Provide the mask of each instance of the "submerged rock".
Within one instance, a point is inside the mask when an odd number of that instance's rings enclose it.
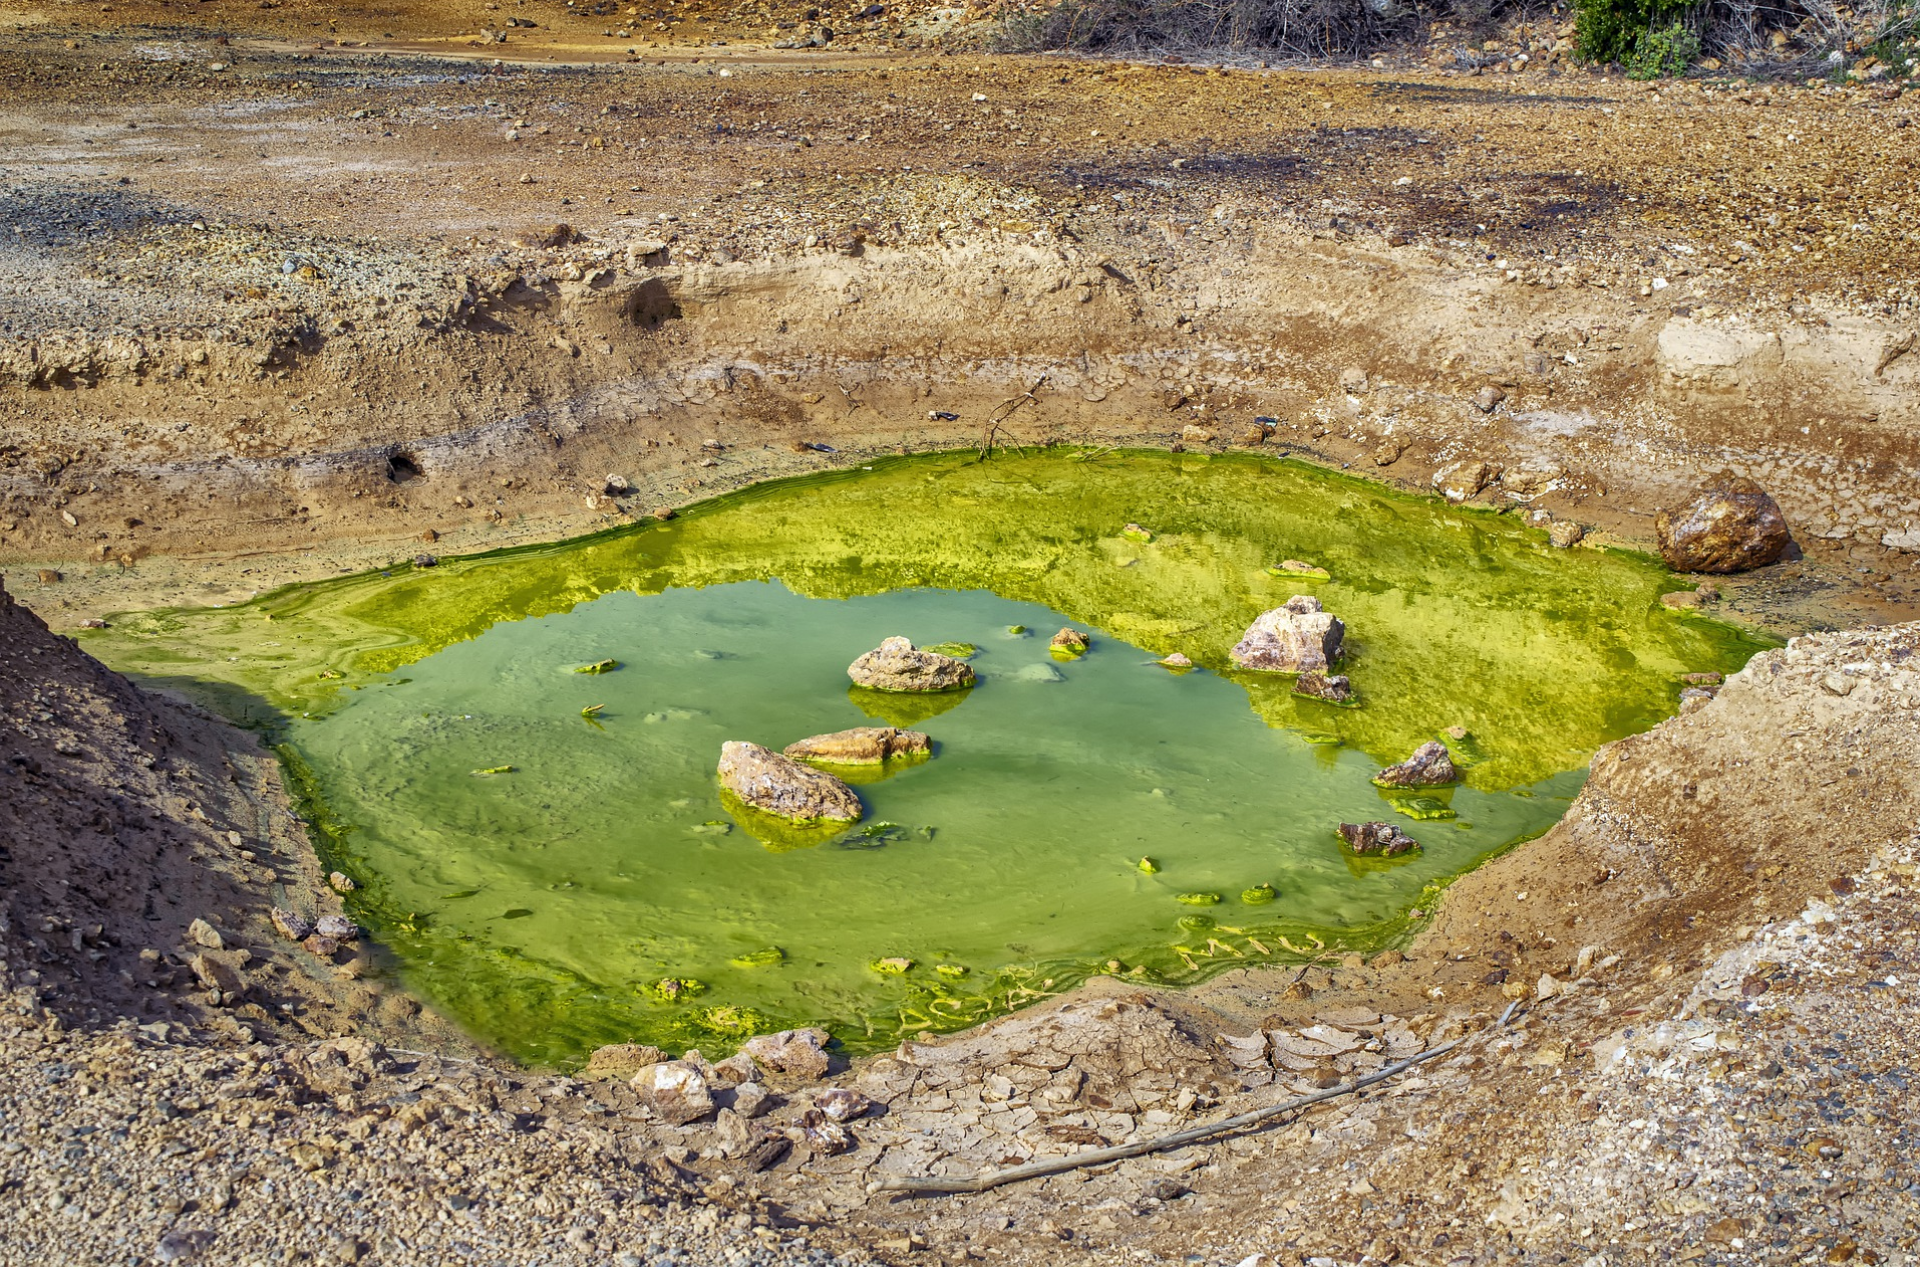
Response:
[[[1294,578],[1321,581],[1330,581],[1331,575],[1328,570],[1308,562],[1295,559],[1285,559],[1267,569],[1268,575],[1281,578]]]
[[[666,1061],[645,1067],[632,1078],[631,1084],[638,1093],[642,1103],[664,1121],[677,1126],[698,1121],[713,1114],[716,1107],[703,1074],[695,1063]]]
[[[1789,528],[1776,502],[1749,479],[1718,481],[1699,490],[1677,512],[1660,511],[1655,522],[1660,552],[1670,566],[1684,572],[1734,573],[1771,564],[1783,557],[1790,540]]]
[[[1229,653],[1235,664],[1243,669],[1287,673],[1324,671],[1343,655],[1344,624],[1336,617],[1324,611],[1317,597],[1296,595],[1284,605],[1262,614],[1249,626],[1241,641]]]
[[[1356,855],[1396,856],[1420,849],[1420,843],[1404,834],[1398,826],[1387,822],[1367,822],[1357,824],[1343,823],[1338,826],[1339,837]]]
[[[932,742],[928,734],[890,727],[859,727],[832,733],[811,736],[788,746],[783,752],[787,757],[807,762],[859,766],[879,765],[895,758],[930,755]]]
[[[1373,783],[1377,786],[1392,788],[1408,788],[1451,785],[1458,781],[1458,768],[1443,744],[1437,740],[1430,740],[1419,747],[1407,761],[1382,770],[1374,776]]]
[[[1035,683],[1056,683],[1065,681],[1065,677],[1059,670],[1045,663],[1035,663],[1017,669],[1009,676],[1013,681]]]
[[[1302,673],[1298,678],[1292,691],[1297,695],[1335,703],[1345,703],[1353,699],[1349,678],[1344,675],[1331,675],[1322,671],[1314,670]]]
[[[724,742],[717,774],[722,787],[746,805],[797,824],[857,821],[865,810],[854,791],[839,779],[751,742]]]
[[[896,636],[887,639],[877,648],[856,659],[848,668],[848,675],[857,686],[885,691],[922,693],[969,687],[975,682],[975,672],[967,663],[944,655],[915,648],[908,638]]]
[[[820,1078],[828,1072],[830,1060],[824,1048],[829,1036],[819,1028],[800,1028],[750,1038],[740,1049],[741,1053],[751,1058],[768,1070],[804,1078]]]

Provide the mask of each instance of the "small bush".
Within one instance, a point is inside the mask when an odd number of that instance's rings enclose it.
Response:
[[[1629,79],[1648,80],[1679,76],[1698,58],[1701,46],[1700,37],[1683,23],[1676,21],[1664,29],[1642,33],[1625,65]]]
[[[1632,70],[1654,51],[1644,48],[1657,33],[1664,38],[1679,28],[1691,32],[1684,21],[1696,6],[1688,0],[1579,0],[1576,13],[1576,44],[1581,56],[1590,62],[1619,62]],[[1698,54],[1698,37],[1693,38],[1693,54]]]

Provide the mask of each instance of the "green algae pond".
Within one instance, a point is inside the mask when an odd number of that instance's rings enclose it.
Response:
[[[1770,641],[1657,603],[1674,580],[1651,558],[1616,551],[1550,548],[1541,531],[1298,464],[1262,459],[1054,451],[1017,456],[913,457],[755,488],[655,521],[571,541],[287,587],[229,607],[122,614],[81,638],[106,663],[262,729],[280,750],[329,864],[362,884],[350,902],[408,988],[484,1040],[533,1065],[571,1066],[609,1040],[724,1051],[752,1032],[821,1023],[853,1051],[881,1050],[918,1031],[959,1029],[1104,972],[1147,983],[1182,984],[1229,967],[1387,948],[1411,936],[1442,884],[1554,823],[1578,789],[1593,749],[1672,714],[1685,672],[1734,670]],[[804,736],[879,722],[918,728],[936,741],[930,760],[848,778],[868,808],[861,824],[800,830],[741,809],[716,789],[721,742],[751,740],[776,750]],[[1350,706],[1295,697],[1289,677],[1232,671],[1226,653],[1254,617],[1302,592],[1346,621]],[[852,658],[899,633],[922,645],[970,644],[979,682],[965,693],[915,697],[854,689],[845,671]],[[1444,791],[1381,791],[1371,774],[1455,725],[1463,782]],[[1390,860],[1347,856],[1333,827],[1370,819],[1402,823],[1422,850]],[[1077,660],[1049,651],[1048,637],[1069,623],[1094,637]],[[1285,558],[1325,567],[1324,583],[1269,574]],[[1176,650],[1196,663],[1188,674],[1156,664]]]

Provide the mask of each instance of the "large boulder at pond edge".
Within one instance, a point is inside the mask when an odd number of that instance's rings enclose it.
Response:
[[[718,772],[720,785],[747,805],[797,824],[858,821],[863,814],[863,805],[853,790],[839,779],[751,742],[731,741],[723,743]]]
[[[1731,573],[1769,565],[1780,560],[1791,540],[1790,530],[1776,502],[1750,480],[1717,480],[1700,489],[1676,511],[1660,510],[1655,525],[1660,552],[1670,567],[1683,572]]]
[[[1282,606],[1262,614],[1248,627],[1242,640],[1231,649],[1230,657],[1237,666],[1248,670],[1287,673],[1323,672],[1343,654],[1344,624],[1334,615],[1324,612],[1317,597],[1295,595]]]
[[[881,765],[892,759],[928,755],[931,751],[932,739],[925,733],[892,727],[874,727],[868,726],[812,736],[789,745],[783,752],[788,757],[806,762],[855,767]]]
[[[1458,769],[1444,745],[1436,740],[1430,740],[1419,747],[1407,761],[1382,770],[1374,776],[1373,783],[1384,788],[1410,788],[1454,785],[1458,779]]]
[[[877,648],[857,658],[848,668],[848,676],[857,686],[885,691],[924,693],[969,687],[975,682],[975,672],[970,665],[954,658],[914,647],[908,638],[896,636],[887,639]]]

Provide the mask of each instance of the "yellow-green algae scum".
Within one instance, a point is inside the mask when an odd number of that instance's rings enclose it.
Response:
[[[1102,972],[1173,984],[1234,966],[1384,948],[1406,938],[1441,883],[1556,819],[1595,748],[1670,715],[1685,672],[1736,669],[1767,640],[1657,603],[1674,581],[1645,555],[1551,547],[1539,530],[1296,464],[1260,459],[1053,451],[1023,456],[913,458],[763,486],[654,522],[563,543],[293,586],[232,607],[121,615],[85,643],[112,666],[178,688],[275,738],[302,789],[327,859],[365,885],[352,903],[414,988],[483,1037],[535,1063],[575,1063],[597,1042],[632,1039],[718,1050],[769,1026],[825,1021],[851,1049],[878,1050],[920,1029],[956,1029]],[[941,754],[897,778],[852,777],[877,827],[784,838],[722,803],[710,780],[719,739],[748,738],[776,748],[809,732],[927,716]],[[1344,620],[1356,704],[1341,708],[1292,696],[1289,678],[1231,672],[1226,654],[1255,615],[1306,592]],[[979,644],[980,689],[946,704],[847,694],[844,662],[890,633]],[[1379,795],[1365,778],[1455,724],[1466,782],[1450,793]],[[1426,845],[1420,856],[1379,863],[1344,857],[1330,830],[1338,820],[1398,819]],[[1075,663],[1046,655],[1048,627],[1068,621],[1095,632],[1094,651]],[[1266,569],[1290,557],[1328,569],[1326,583],[1275,577]],[[1150,663],[1176,650],[1202,669],[1180,677]],[[607,675],[571,673],[606,656],[621,663]]]

